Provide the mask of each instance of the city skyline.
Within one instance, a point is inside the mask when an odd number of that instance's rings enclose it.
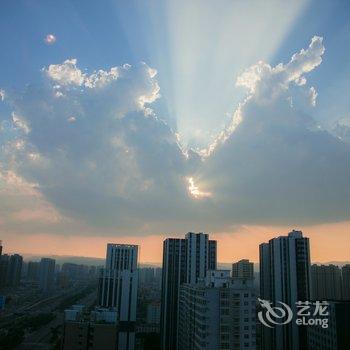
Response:
[[[242,231],[235,234],[227,233],[219,234],[203,231],[210,234],[218,243],[218,262],[223,263],[232,263],[232,261],[246,258],[256,263],[259,261],[259,253],[258,246],[262,241],[267,241],[280,233],[281,235],[293,229],[298,229],[307,233],[313,243],[311,251],[311,255],[312,261],[319,263],[338,262],[349,262],[350,258],[347,244],[341,244],[347,241],[348,235],[348,226],[341,224],[336,225],[338,235],[329,235],[333,225],[324,225],[312,227],[280,227],[276,228],[256,227],[247,227],[242,229]],[[32,247],[30,242],[25,239],[19,242],[14,237],[13,242],[11,239],[4,242],[8,253],[19,253],[27,257],[26,260],[30,260],[30,255],[41,256],[81,257],[105,259],[105,247],[108,243],[117,242],[124,244],[135,244],[140,246],[140,263],[152,263],[161,264],[162,260],[162,248],[163,242],[169,234],[163,235],[154,235],[147,237],[138,237],[128,236],[116,238],[112,236],[107,238],[105,237],[92,237],[83,243],[80,237],[58,237],[54,241],[51,236],[38,235],[35,240],[36,244]],[[76,245],[80,244],[80,255],[76,254]],[[171,236],[181,237],[183,233]]]
[[[350,261],[350,227],[350,105],[347,95],[350,64],[347,58],[350,51],[350,3],[344,0],[319,2],[314,0],[252,2],[160,0],[151,2],[106,0],[104,6],[94,3],[63,1],[56,3],[5,0],[0,16],[0,31],[12,33],[1,38],[4,54],[0,58],[0,237],[10,252],[103,257],[103,245],[109,242],[130,242],[141,245],[140,259],[144,262],[161,262],[161,243],[168,234],[178,238],[187,231],[208,232],[221,246],[218,261],[227,262],[242,258],[258,261],[257,245],[277,233],[298,229],[307,233],[315,243],[311,255],[314,261]]]

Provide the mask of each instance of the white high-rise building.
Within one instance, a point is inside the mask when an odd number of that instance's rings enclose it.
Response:
[[[208,235],[203,233],[194,233],[190,232],[185,235],[186,245],[186,256],[187,254],[186,263],[186,283],[192,284],[197,282],[199,278],[204,278],[208,270],[216,269],[216,241],[210,241]]]
[[[231,279],[229,270],[216,270],[214,271],[208,271],[206,278],[200,280],[195,284],[183,284],[180,288],[179,325],[179,344],[178,349],[194,350],[221,349],[239,349],[256,350],[256,298],[252,279]]]
[[[116,309],[117,322],[119,330],[118,335],[118,349],[125,350],[129,350],[134,349],[135,343],[135,328],[137,300],[138,276],[137,266],[138,252],[138,245],[116,244],[107,244],[106,264],[99,282],[99,293],[98,302],[100,306]]]
[[[275,304],[279,302],[283,302],[290,306],[295,316],[297,314],[296,301],[309,301],[311,297],[310,292],[311,279],[310,276],[310,260],[309,239],[303,236],[301,231],[293,231],[286,236],[280,236],[260,245],[260,298],[270,301]],[[295,325],[295,321],[291,323],[271,329],[263,326],[263,337],[262,341],[264,350],[296,350],[305,349],[307,345],[306,327]]]

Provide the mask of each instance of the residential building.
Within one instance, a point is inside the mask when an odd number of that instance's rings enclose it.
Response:
[[[205,277],[209,269],[215,270],[217,265],[217,246],[216,241],[209,240],[209,234],[188,232],[184,239],[178,238],[169,238],[164,241],[163,248],[162,290],[161,319],[161,346],[163,350],[171,350],[178,349],[178,320],[179,298],[180,286],[184,283],[192,284]]]
[[[254,279],[254,264],[247,259],[244,259],[232,264],[232,278]]]
[[[342,296],[342,281],[341,270],[338,266],[334,265],[319,265],[313,264],[311,267],[311,271],[312,291],[311,295],[313,300],[341,300]]]
[[[328,327],[322,327],[322,325],[315,325],[307,327],[308,337],[308,350],[346,350],[350,349],[350,334],[349,330],[350,318],[350,301],[330,301],[327,312],[330,314],[322,318],[327,322]],[[314,309],[310,311],[313,313]]]
[[[253,280],[239,279],[232,279],[229,271],[215,270],[217,271],[208,271],[207,277],[195,284],[182,284],[180,288],[179,323],[179,344],[178,349],[195,350],[200,350],[245,349],[249,350],[256,349],[256,297],[253,284]]]
[[[6,254],[2,254],[1,256],[0,263],[0,287],[2,287],[6,286],[7,282],[7,278],[8,272],[9,262],[10,256]]]
[[[98,303],[101,307],[114,308],[117,310],[118,336],[118,350],[129,350],[134,349],[135,339],[135,329],[137,301],[138,279],[137,261],[138,259],[138,246],[125,244],[107,244],[106,265],[99,280]]]
[[[147,319],[146,317],[147,324],[155,324],[159,325],[160,321],[160,312],[161,306],[160,302],[152,302],[147,305]]]
[[[39,273],[39,287],[42,292],[47,293],[51,291],[54,287],[55,277],[55,260],[50,258],[42,258],[40,262]]]
[[[31,281],[38,281],[39,277],[40,269],[40,262],[33,261],[29,261],[28,263],[27,272],[27,279]]]
[[[349,264],[342,266],[342,299],[348,301],[350,301],[350,266]]]
[[[119,341],[119,327],[117,321],[117,311],[113,308],[97,308],[89,314],[82,305],[75,305],[70,309],[65,311],[65,318],[63,332],[63,340],[62,344],[63,350],[119,350],[123,348],[118,347]]]
[[[8,264],[6,281],[6,285],[8,286],[17,287],[20,283],[21,274],[23,262],[23,259],[21,255],[16,254],[9,256]]]
[[[310,274],[310,258],[309,239],[303,236],[301,231],[293,231],[286,236],[280,236],[260,245],[260,298],[270,301],[275,305],[279,302],[283,302],[290,306],[295,316],[296,314],[296,301],[307,301],[311,299],[310,287],[311,283]],[[294,350],[305,349],[307,345],[306,327],[302,326],[297,326],[294,321],[287,324],[271,329],[266,327],[262,327],[262,341],[263,349],[268,350]]]

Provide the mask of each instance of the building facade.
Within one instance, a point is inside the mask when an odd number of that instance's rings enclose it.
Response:
[[[115,309],[97,308],[89,314],[82,305],[75,305],[70,309],[65,311],[65,317],[63,331],[63,337],[62,346],[63,350],[119,350],[118,344],[119,338],[119,330],[117,322],[117,313]]]
[[[311,267],[311,271],[312,291],[311,295],[313,300],[342,300],[342,281],[341,270],[338,266],[332,265],[319,265],[313,264]]]
[[[330,301],[327,312],[330,314],[326,317],[328,320],[328,327],[323,327],[320,325],[309,326],[307,330],[308,332],[308,350],[346,350],[350,349],[350,334],[349,330],[350,314],[350,302],[340,301]]]
[[[179,323],[179,349],[194,350],[215,349],[219,350],[228,349],[244,349],[251,350],[256,349],[256,321],[255,317],[256,305],[256,298],[252,280],[238,279],[235,280],[230,277],[230,271],[209,271],[207,277],[203,281],[196,284],[183,284],[180,288]]]
[[[54,288],[55,276],[55,260],[50,258],[42,258],[40,262],[39,273],[39,287],[41,291],[45,292],[45,293],[50,291]]]
[[[254,264],[248,260],[247,259],[243,259],[233,264],[232,265],[232,278],[254,279]]]
[[[98,298],[98,305],[107,308],[115,308],[117,312],[116,316],[118,325],[118,349],[123,350],[134,349],[135,339],[135,328],[137,303],[138,275],[137,263],[138,259],[138,246],[125,244],[107,244],[106,265],[99,279]]]
[[[20,283],[22,268],[23,263],[23,259],[22,255],[14,254],[10,256],[9,261],[7,273],[7,285],[10,286],[15,287],[19,285]]]
[[[27,279],[31,281],[38,281],[39,277],[40,267],[40,262],[33,261],[29,261],[28,263],[27,270]]]
[[[260,298],[274,303],[283,302],[290,306],[295,316],[296,314],[296,301],[307,301],[311,298],[310,257],[309,239],[303,236],[301,231],[293,231],[286,236],[280,236],[260,245]],[[263,349],[268,350],[298,350],[307,348],[307,339],[306,328],[302,326],[297,326],[294,321],[288,324],[272,329],[266,327],[262,327],[262,341]]]
[[[210,240],[208,234],[188,232],[184,239],[174,238],[165,239],[163,246],[162,292],[161,311],[161,347],[165,350],[171,350],[178,349],[178,333],[179,311],[179,296],[181,284],[186,283],[192,284],[197,283],[199,279],[205,278],[209,269],[215,270],[217,265],[217,245],[216,241]]]
[[[342,266],[342,299],[346,301],[350,301],[350,266],[349,264]]]

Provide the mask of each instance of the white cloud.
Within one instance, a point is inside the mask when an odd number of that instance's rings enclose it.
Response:
[[[195,183],[195,181],[192,176],[187,179],[188,181],[188,189],[189,193],[193,198],[200,199],[211,197],[211,193],[209,192],[202,191]]]
[[[303,75],[311,71],[319,65],[322,61],[322,56],[324,53],[325,49],[322,43],[323,39],[320,37],[316,36],[313,37],[309,46],[306,50],[302,49],[299,53],[293,55],[290,61],[286,65],[280,64],[274,67],[262,61],[261,61],[249,68],[237,78],[236,85],[247,88],[252,95],[262,103],[267,102],[279,97],[280,94],[285,92],[289,87],[291,83],[301,86],[306,85],[306,80]],[[314,98],[310,101],[313,103],[316,97],[316,92],[313,87],[311,91]]]
[[[60,84],[65,85],[74,85],[81,86],[85,80],[85,76],[80,69],[78,69],[76,65],[77,61],[76,59],[68,59],[62,64],[51,64],[46,71],[47,75],[54,81]]]
[[[223,221],[228,219],[240,221],[293,223],[347,219],[350,208],[350,193],[348,182],[350,175],[350,151],[349,147],[326,131],[319,128],[317,123],[308,113],[308,106],[314,105],[317,94],[313,87],[309,88],[304,75],[321,64],[324,49],[321,38],[314,36],[307,50],[302,50],[293,56],[289,63],[271,67],[268,63],[260,62],[245,71],[237,80],[237,84],[248,88],[249,94],[236,112],[239,116],[240,123],[234,118],[228,129],[221,134],[210,149],[210,154],[197,174],[204,181],[210,184],[208,190],[213,193],[213,200],[220,204],[220,214]]]
[[[51,45],[55,43],[56,41],[56,36],[52,34],[47,34],[44,40],[46,44]]]
[[[70,123],[74,123],[76,121],[76,117],[75,116],[71,116],[66,120]]]
[[[14,126],[20,129],[26,134],[28,134],[30,131],[30,127],[29,127],[27,122],[20,116],[14,112],[12,114],[12,119]]]

